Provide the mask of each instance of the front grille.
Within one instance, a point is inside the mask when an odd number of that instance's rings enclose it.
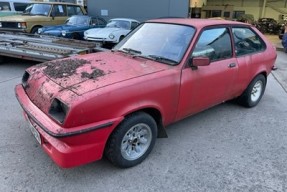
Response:
[[[16,22],[2,22],[2,28],[18,28],[18,23]]]
[[[105,38],[92,37],[88,37],[86,38],[90,40],[101,41],[105,41],[107,39]]]

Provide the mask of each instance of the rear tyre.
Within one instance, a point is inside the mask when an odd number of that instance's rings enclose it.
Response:
[[[261,99],[264,93],[266,85],[266,78],[261,74],[254,78],[246,89],[243,93],[238,99],[238,103],[244,106],[249,108],[253,107],[257,105]]]
[[[138,112],[133,114],[132,114],[126,118],[122,122],[111,135],[106,145],[105,151],[105,155],[110,162],[117,166],[122,168],[126,168],[134,166],[141,163],[149,154],[154,146],[157,135],[157,126],[155,120],[149,115],[143,112]]]

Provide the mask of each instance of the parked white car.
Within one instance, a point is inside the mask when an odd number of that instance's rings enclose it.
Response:
[[[122,18],[116,18],[108,21],[108,23],[105,28],[101,28],[95,29],[97,28],[86,30],[84,33],[84,39],[87,40],[95,41],[97,42],[99,46],[106,43],[115,44],[122,40],[129,32],[138,26],[140,22],[136,20],[132,19]]]

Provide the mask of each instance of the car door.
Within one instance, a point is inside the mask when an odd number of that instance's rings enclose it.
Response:
[[[54,4],[51,13],[52,20],[51,23],[51,25],[56,25],[63,24],[66,20],[68,18],[66,9],[66,5],[58,4]]]
[[[228,27],[219,27],[217,28],[209,28],[203,30],[198,39],[194,47],[189,60],[196,57],[208,57],[211,62],[208,66],[190,67],[186,67],[182,70],[181,85],[178,110],[177,116],[177,120],[181,119],[185,117],[230,99],[234,93],[234,90],[232,89],[233,83],[237,77],[238,68],[236,58],[233,57],[233,54],[230,31]]]

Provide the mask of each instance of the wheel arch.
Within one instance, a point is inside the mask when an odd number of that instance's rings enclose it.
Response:
[[[253,80],[254,79],[258,76],[261,75],[263,75],[265,78],[267,80],[267,72],[266,71],[263,71],[256,73],[250,81],[249,83],[251,83]],[[266,80],[266,84],[267,82]]]
[[[249,81],[247,85],[246,84],[246,88],[245,86],[244,89],[242,93],[244,92],[249,85],[257,76],[262,75],[265,77],[266,81],[266,86],[267,84],[267,76],[268,76],[266,71],[261,71],[259,72],[254,74],[250,80]]]
[[[146,113],[152,117],[156,122],[158,131],[158,133],[157,137],[160,138],[166,138],[168,137],[164,126],[163,123],[162,116],[161,112],[157,109],[152,107],[147,107],[145,108],[137,109],[133,111],[129,111],[128,113],[124,115],[124,118],[126,118],[131,115],[138,112],[142,112]],[[115,131],[117,127],[113,130],[114,131]]]
[[[267,72],[263,71],[259,73],[256,73],[250,81],[247,86],[241,94],[237,99],[238,104],[239,104],[245,107],[249,108],[253,107],[257,105],[261,99],[265,91],[265,90],[267,83]],[[256,84],[255,80],[259,78],[260,76],[265,81],[260,94],[262,94],[255,100],[257,101],[252,101],[251,97],[252,93],[252,91],[254,88],[255,82]],[[255,94],[257,92],[256,90]],[[250,87],[251,86],[253,87]]]
[[[158,110],[154,108],[145,108],[138,111],[142,111],[148,114],[153,117],[156,122],[158,130],[158,136],[156,137],[161,138],[166,138],[168,137],[165,129],[162,122],[162,115],[159,110]]]
[[[40,25],[35,25],[31,27],[30,33],[32,33],[32,31],[36,28],[42,28],[44,26]]]

